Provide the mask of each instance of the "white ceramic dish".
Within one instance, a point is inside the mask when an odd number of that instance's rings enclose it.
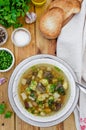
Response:
[[[4,32],[6,37],[5,38],[3,42],[1,44],[0,42],[0,46],[4,45],[6,42],[8,38],[8,34],[5,28],[4,27],[0,27],[1,31],[2,29],[3,31]]]
[[[12,41],[15,46],[19,47],[23,47],[29,44],[31,40],[31,33],[29,32],[30,31],[25,28],[20,27],[20,28],[15,29],[12,33],[11,38]],[[28,37],[28,41],[27,39]],[[22,36],[21,37],[21,35],[22,35]],[[17,39],[17,40],[16,41],[16,39]],[[22,41],[23,41],[23,42],[22,43]]]
[[[13,108],[16,113],[20,118],[28,123],[29,123],[36,126],[45,127],[51,126],[57,124],[61,122],[65,119],[71,114],[75,107],[77,103],[78,99],[78,95],[79,91],[78,87],[76,87],[75,82],[75,80],[77,80],[75,75],[74,74],[72,70],[65,62],[58,58],[54,56],[46,55],[36,55],[38,56],[34,56],[27,59],[20,63],[14,71],[10,79],[9,84],[8,93],[10,102]],[[70,83],[70,85],[71,93],[68,101],[66,105],[62,110],[55,114],[51,116],[47,117],[41,117],[35,116],[27,112],[22,105],[18,97],[18,87],[15,86],[18,86],[19,78],[24,72],[25,71],[31,66],[35,64],[39,64],[37,63],[46,63],[58,66],[62,70],[63,70],[66,75],[67,76]]]
[[[0,71],[1,72],[6,72],[10,70],[13,66],[15,61],[14,54],[11,52],[12,51],[6,48],[2,48],[1,46],[0,50],[4,50],[11,54],[12,58],[12,63],[7,69],[1,70]]]

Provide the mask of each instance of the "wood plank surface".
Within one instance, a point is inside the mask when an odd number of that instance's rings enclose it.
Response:
[[[7,78],[6,79],[6,82],[2,85],[0,87],[0,103],[4,101],[7,104],[8,108],[9,109],[13,111],[10,104],[9,102],[8,95],[7,90],[8,92],[8,85],[9,79],[15,67],[23,60],[33,55],[35,55],[39,53],[43,53],[48,54],[55,55],[56,44],[56,40],[48,40],[44,38],[41,34],[39,30],[39,20],[41,16],[44,12],[48,6],[51,1],[52,0],[47,0],[47,2],[44,6],[37,8],[39,7],[33,7],[35,6],[31,5],[31,11],[36,12],[37,16],[37,19],[35,23],[30,25],[25,23],[24,18],[22,19],[21,20],[23,24],[23,27],[27,28],[31,33],[31,38],[32,36],[31,42],[28,46],[20,48],[14,46],[11,40],[11,34],[13,30],[13,28],[12,27],[8,29],[7,28],[8,34],[8,40],[6,44],[1,47],[4,47],[9,49],[14,53],[15,59],[15,64],[13,68],[9,71],[4,73],[0,73],[0,78],[3,77]],[[13,114],[11,118],[9,119],[5,119],[3,115],[0,115],[0,130],[33,130],[76,130],[75,124],[74,117],[73,113],[63,122],[55,126],[47,128],[40,128],[32,126],[31,125],[26,123],[17,117],[17,115],[13,112]]]

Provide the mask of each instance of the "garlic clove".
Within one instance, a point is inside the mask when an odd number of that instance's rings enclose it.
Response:
[[[29,13],[29,12],[26,13],[25,22],[29,24],[35,22],[37,17],[36,13],[32,12]]]
[[[4,78],[0,78],[0,85],[1,85],[6,82],[6,79],[3,77]]]

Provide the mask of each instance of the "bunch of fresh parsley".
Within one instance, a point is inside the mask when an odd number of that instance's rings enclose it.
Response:
[[[19,17],[22,16],[24,17],[27,11],[29,10],[30,6],[29,4],[31,0],[0,0],[0,24],[1,24],[6,27],[14,26],[12,27],[16,28],[20,26],[21,26],[21,24],[19,20]]]

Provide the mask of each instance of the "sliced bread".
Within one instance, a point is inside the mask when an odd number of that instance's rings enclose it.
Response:
[[[48,38],[49,39],[54,39],[60,34],[62,26],[64,19],[64,11],[60,8],[56,7],[54,8],[53,8],[48,11],[41,17],[40,21],[40,25],[39,26],[40,30],[44,37]]]
[[[49,7],[49,9],[53,8],[54,7],[58,7],[62,9],[65,13],[64,20],[68,19],[68,17],[69,17],[73,14],[78,13],[80,10],[80,2],[77,0],[56,0],[52,1]]]

